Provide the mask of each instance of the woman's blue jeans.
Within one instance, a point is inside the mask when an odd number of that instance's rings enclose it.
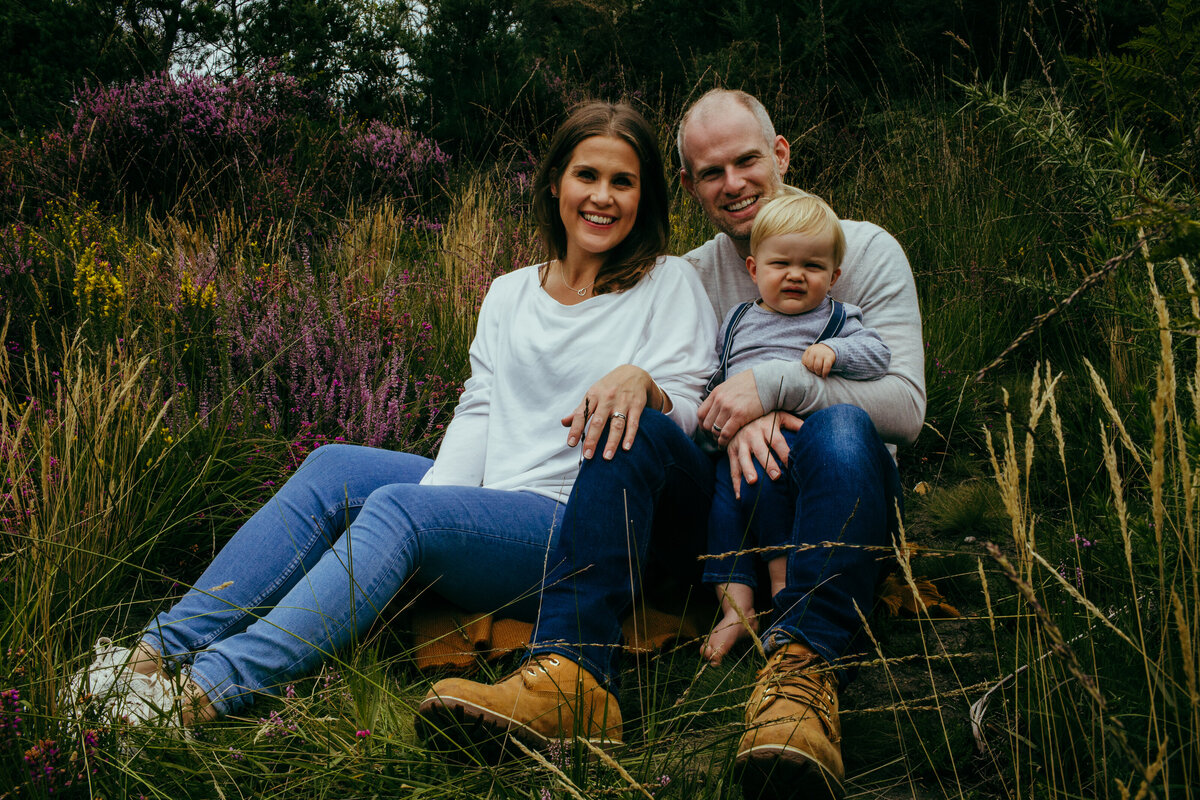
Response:
[[[533,652],[555,652],[574,659],[614,692],[621,619],[638,592],[651,545],[673,549],[681,565],[702,550],[713,487],[713,464],[680,429],[658,412],[644,412],[634,446],[607,462],[597,458],[584,462],[563,517],[561,538],[555,542],[549,560],[554,566],[544,590]],[[786,588],[775,596],[775,620],[762,636],[768,653],[792,641],[804,643],[831,663],[848,653],[861,624],[855,606],[868,613],[883,560],[878,549],[890,544],[901,489],[896,466],[865,411],[840,404],[814,413],[804,422],[791,449],[784,479],[795,482],[796,498]]]
[[[274,497],[238,530],[187,594],[169,610],[158,615],[145,630],[142,639],[162,653],[169,665],[191,663],[191,676],[224,715],[253,702],[255,692],[273,693],[286,682],[312,672],[323,662],[363,635],[398,591],[412,578],[471,611],[505,611],[505,615],[534,619],[549,546],[559,527],[564,507],[555,500],[531,493],[490,490],[477,487],[417,485],[433,461],[414,455],[366,447],[331,445],[314,450]]]

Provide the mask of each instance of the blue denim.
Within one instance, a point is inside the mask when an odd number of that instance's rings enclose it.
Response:
[[[897,467],[866,412],[852,405],[834,405],[808,416],[791,446],[786,473],[797,493],[792,542],[795,547],[787,556],[787,586],[774,597],[774,622],[761,636],[767,654],[792,641],[804,643],[831,664],[854,652],[854,640],[862,626],[858,610],[869,615],[883,569],[893,561],[888,551],[898,524],[902,494]],[[851,673],[839,669],[839,679],[844,685]],[[835,546],[820,546],[825,541]]]
[[[757,587],[757,563],[788,556],[793,534],[796,494],[795,483],[782,474],[779,480],[771,480],[762,465],[755,461],[757,481],[750,485],[743,476],[739,497],[735,496],[729,470],[729,457],[723,453],[716,465],[714,492],[707,528],[707,557],[703,563],[703,582],[707,584],[736,583]],[[794,447],[798,432],[783,430],[782,434],[789,447]],[[781,549],[754,554],[741,551],[776,547]],[[710,557],[729,553],[718,559]]]
[[[272,499],[251,517],[225,545],[192,588],[175,606],[157,616],[145,630],[142,639],[162,653],[170,666],[191,663],[191,677],[205,691],[220,714],[229,714],[252,702],[257,692],[274,693],[280,685],[312,671],[365,633],[397,592],[412,578],[471,611],[505,610],[505,615],[534,619],[549,546],[564,513],[562,504],[537,494],[458,486],[419,486],[432,460],[395,451],[336,444],[314,451]]]
[[[631,450],[618,449],[611,462],[597,456],[583,462],[566,507],[561,534],[552,547],[550,563],[554,565],[543,588],[542,605],[533,637],[532,654],[548,652],[563,654],[580,664],[611,690],[616,691],[616,665],[621,637],[621,621],[641,590],[644,571],[651,557],[684,573],[695,573],[696,557],[702,550],[713,481],[713,467],[710,458],[670,419],[658,411],[644,410]],[[601,441],[607,441],[608,430],[602,432]]]
[[[650,546],[674,548],[676,561],[684,561],[699,547],[713,492],[713,464],[675,425],[658,413],[645,412],[634,447],[607,462],[597,458],[584,463],[569,500],[559,540],[552,546],[551,563],[563,562],[549,576],[534,637],[533,653],[555,652],[576,660],[612,691],[616,692],[616,658],[620,637],[620,621],[639,589]],[[884,559],[874,548],[889,545],[901,489],[896,466],[865,411],[843,405],[824,409],[809,416],[793,441],[784,480],[794,483],[796,499],[786,586],[775,598],[775,620],[762,637],[768,653],[791,641],[803,642],[831,663],[849,652],[861,624],[853,603],[868,612]]]

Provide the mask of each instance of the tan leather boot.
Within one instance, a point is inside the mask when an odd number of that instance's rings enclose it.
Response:
[[[740,741],[736,764],[746,798],[842,798],[844,791],[842,785],[844,770],[840,746],[841,741],[836,680],[827,663],[803,644],[792,643],[774,652],[758,676],[758,682],[747,706],[746,720],[748,728]]]
[[[604,748],[621,744],[622,724],[621,713],[615,696],[600,686],[591,674],[566,657],[555,654],[542,654],[531,659],[508,677],[493,686],[459,678],[444,679],[434,685],[418,709],[417,734],[428,742],[447,738],[457,745],[467,745],[480,750],[490,760],[513,754],[513,748],[505,748],[506,738],[511,735],[530,747],[542,749],[557,741],[572,741],[578,735]]]

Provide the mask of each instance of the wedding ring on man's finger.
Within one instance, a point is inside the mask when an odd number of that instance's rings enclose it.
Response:
[[[619,419],[623,421],[627,420],[626,414],[619,412],[615,412],[611,415],[613,419]]]
[[[714,424],[712,428],[713,433],[720,434],[722,430],[722,428],[720,425]]]

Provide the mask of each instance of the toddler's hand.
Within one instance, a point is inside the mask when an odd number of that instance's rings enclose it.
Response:
[[[836,355],[832,348],[822,343],[817,343],[808,347],[802,355],[802,364],[811,372],[821,377],[827,377],[835,363]]]

